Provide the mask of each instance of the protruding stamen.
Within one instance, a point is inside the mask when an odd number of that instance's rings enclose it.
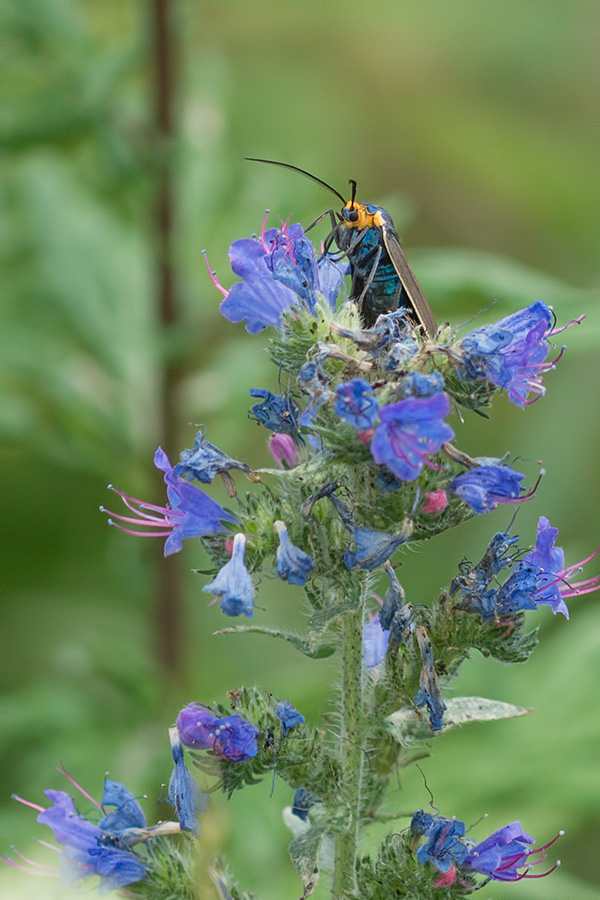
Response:
[[[67,779],[80,793],[94,805],[100,809],[100,810],[104,811],[100,803],[96,800],[82,788],[66,770],[63,765],[55,767],[58,772],[67,778]]]
[[[214,286],[222,293],[225,298],[228,296],[229,292],[221,286],[216,276],[216,272],[213,271],[210,266],[207,257],[206,250],[202,250],[202,254],[204,257],[205,263],[211,280]]]
[[[44,812],[45,808],[24,799],[15,794],[12,794],[11,797],[15,800],[40,812]]]

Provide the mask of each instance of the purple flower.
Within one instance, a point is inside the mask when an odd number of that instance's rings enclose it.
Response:
[[[411,833],[416,836],[423,835],[428,838],[427,842],[418,848],[416,855],[419,863],[431,862],[440,872],[448,872],[453,865],[462,863],[468,855],[468,848],[462,839],[465,834],[466,824],[456,819],[449,819],[426,813],[421,810],[414,814],[411,823]]]
[[[238,469],[249,475],[251,471],[249,466],[230,457],[213,444],[205,439],[202,431],[198,431],[194,443],[193,449],[186,449],[180,455],[180,463],[173,467],[173,475],[179,478],[187,478],[197,480],[203,483],[211,483],[217,474],[226,474],[232,469]]]
[[[424,626],[416,626],[415,631],[421,655],[422,665],[419,690],[412,700],[417,708],[426,705],[429,712],[429,719],[431,730],[440,730],[443,726],[443,714],[446,708],[440,692],[431,644]]]
[[[282,738],[287,738],[291,730],[305,722],[305,717],[294,708],[290,701],[286,700],[277,704],[276,710],[276,714],[281,724]]]
[[[298,408],[292,398],[274,394],[268,390],[256,389],[249,389],[250,396],[262,398],[262,402],[254,405],[251,409],[251,417],[270,430],[282,434],[294,435],[298,431]]]
[[[376,462],[387,466],[396,477],[404,481],[414,481],[419,475],[423,466],[427,462],[426,457],[439,451],[442,445],[453,438],[454,434],[451,428],[442,419],[450,411],[450,402],[446,394],[438,393],[429,398],[409,398],[380,409],[379,416],[382,423],[376,429],[371,446],[371,452]]]
[[[528,394],[534,392],[536,400],[546,392],[542,376],[555,366],[565,348],[560,353],[556,359],[550,362],[545,361],[550,349],[549,338],[565,329],[551,329],[553,317],[551,310],[541,301],[537,301],[531,306],[505,318],[494,325],[483,326],[467,335],[460,344],[463,355],[462,366],[458,371],[459,377],[475,380],[486,380],[495,385],[506,390],[510,401],[523,408],[529,403]],[[581,318],[569,324],[579,323]]]
[[[178,477],[171,466],[166,454],[159,446],[154,457],[154,465],[165,473],[164,478],[167,488],[168,505],[164,507],[144,502],[128,495],[109,484],[109,488],[119,495],[128,509],[133,513],[135,517],[120,515],[100,506],[101,511],[110,514],[109,523],[129,534],[142,537],[167,537],[163,555],[167,556],[182,550],[182,540],[227,531],[221,521],[237,522],[236,518],[200,489]],[[120,522],[144,526],[148,531],[133,530],[122,526]]]
[[[281,521],[275,521],[274,527],[278,534],[280,543],[277,552],[277,573],[280,578],[287,581],[291,584],[302,586],[306,584],[309,574],[314,568],[314,563],[311,557],[292,543],[289,537],[286,525]]]
[[[203,591],[211,593],[222,600],[219,605],[224,613],[229,616],[236,616],[243,614],[247,617],[253,617],[253,601],[255,590],[251,577],[244,563],[244,557],[246,542],[246,536],[242,533],[237,533],[234,539],[231,559],[221,568],[212,582],[203,587]]]
[[[295,305],[302,304],[312,312],[315,308],[318,290],[322,292],[333,307],[343,279],[344,270],[328,257],[317,263],[313,247],[305,235],[300,224],[285,225],[280,229],[265,230],[264,220],[260,238],[235,240],[230,247],[229,255],[234,273],[243,279],[226,292],[209,269],[212,281],[225,297],[220,306],[221,313],[231,322],[239,322],[246,318],[246,329],[254,334],[268,326],[280,327],[282,314]]]
[[[52,805],[46,808],[14,796],[18,801],[38,811],[37,821],[51,828],[58,844],[62,845],[59,867],[32,862],[21,854],[15,851],[27,865],[22,865],[8,857],[3,858],[4,863],[36,875],[58,875],[67,882],[78,886],[89,877],[99,876],[101,889],[106,892],[123,887],[145,877],[147,870],[146,864],[128,849],[128,832],[143,829],[145,837],[150,837],[153,829],[147,829],[144,816],[133,795],[117,782],[106,782],[104,799],[107,805],[121,804],[115,813],[106,813],[103,807],[80,787],[66,772],[59,769],[90,802],[103,814],[98,825],[84,817],[76,810],[73,800],[66,792],[51,790],[44,792]]]
[[[269,451],[277,465],[281,468],[286,468],[291,469],[296,465],[297,459],[297,451],[295,443],[292,437],[287,434],[274,433],[269,440]]]
[[[367,430],[374,424],[377,418],[379,407],[372,388],[369,384],[361,379],[356,378],[337,387],[335,392],[336,398],[334,405],[334,410],[338,416],[346,421],[359,431]]]
[[[529,874],[530,867],[545,860],[544,851],[555,842],[562,832],[553,840],[537,850],[533,851],[526,845],[535,843],[535,839],[524,832],[518,821],[502,827],[482,842],[470,848],[468,856],[463,862],[464,866],[496,881],[518,881],[524,878],[535,878],[544,877],[554,871],[559,863],[542,874]],[[525,867],[524,871],[517,871]],[[541,854],[538,858],[533,858]]]
[[[191,774],[185,765],[182,742],[177,728],[170,728],[169,733],[174,763],[174,768],[169,782],[167,798],[169,803],[176,811],[181,830],[190,832],[196,835],[200,834],[199,814],[206,811],[209,801],[208,795],[202,792]]]
[[[526,476],[505,466],[493,465],[482,465],[468,471],[457,477],[450,483],[449,488],[471,507],[476,514],[483,514],[494,509],[501,503],[519,503],[527,501],[532,497],[537,485],[529,492],[521,496],[522,487],[520,483]]]
[[[176,726],[183,744],[190,749],[199,750],[211,750],[221,757],[233,762],[243,762],[257,755],[258,749],[256,737],[260,732],[255,726],[236,714],[225,717],[217,715],[208,707],[199,703],[191,703],[182,709],[177,718]]]
[[[558,535],[558,529],[551,527],[548,518],[541,516],[538,523],[536,546],[523,560],[521,565],[529,565],[535,571],[536,585],[532,598],[536,605],[550,605],[554,614],[560,612],[568,618],[569,614],[564,598],[588,593],[600,589],[600,574],[574,583],[569,580],[588,562],[600,553],[600,547],[585,559],[574,565],[566,566],[563,548],[555,547],[555,541]]]
[[[390,634],[389,630],[385,630],[382,625],[380,619],[380,612],[373,615],[368,612],[369,621],[364,623],[363,628],[362,653],[365,666],[369,669],[373,669],[381,663],[384,659],[387,651]]]

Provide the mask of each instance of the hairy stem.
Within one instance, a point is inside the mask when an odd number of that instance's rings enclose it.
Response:
[[[364,741],[364,713],[362,643],[366,578],[360,586],[357,608],[345,617],[342,628],[342,660],[341,669],[342,711],[342,731],[340,741],[342,761],[342,796],[349,809],[350,819],[347,829],[336,835],[335,850],[335,863],[332,890],[333,900],[341,900],[345,891],[354,891],[356,887],[356,861],[359,833]]]

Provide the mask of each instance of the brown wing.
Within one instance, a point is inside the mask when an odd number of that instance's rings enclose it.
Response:
[[[387,227],[383,227],[383,234],[384,244],[404,289],[408,295],[418,321],[424,328],[426,335],[430,338],[434,338],[437,332],[437,326],[435,318],[419,284],[409,265],[396,232]]]

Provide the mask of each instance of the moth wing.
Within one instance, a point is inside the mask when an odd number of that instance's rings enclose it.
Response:
[[[426,335],[430,338],[434,338],[437,332],[437,326],[435,318],[431,309],[415,276],[410,267],[396,232],[388,227],[383,227],[383,234],[384,244],[403,287],[409,298],[419,323],[423,325]]]

